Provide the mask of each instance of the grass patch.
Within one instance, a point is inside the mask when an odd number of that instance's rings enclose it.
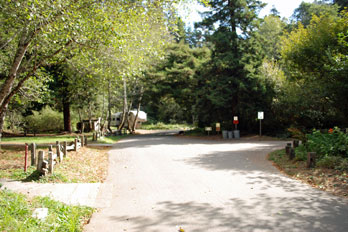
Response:
[[[142,124],[141,129],[148,130],[163,130],[180,129],[188,129],[192,128],[192,126],[187,124],[167,124],[160,122],[159,122],[155,124],[148,124],[146,123]]]
[[[127,137],[129,135],[120,135],[118,136],[105,136],[99,139],[98,138],[98,142],[97,140],[96,143],[103,144],[112,144],[117,142],[123,138]]]
[[[65,231],[77,232],[82,231],[83,227],[91,217],[94,210],[93,208],[80,206],[71,206],[52,200],[47,197],[38,197],[31,199],[27,198],[25,195],[19,194],[6,190],[0,190],[0,231],[24,231],[22,232],[30,231],[41,232],[52,231],[67,232]],[[33,211],[37,208],[48,208],[48,215],[46,219],[42,220],[32,217]]]
[[[24,165],[24,151],[8,150],[0,150],[0,178],[4,178],[22,181],[31,181],[47,183],[91,183],[102,182],[106,178],[108,165],[108,148],[94,148],[84,147],[75,152],[68,152],[68,156],[62,162],[55,165],[54,174],[43,177],[40,176],[35,167],[29,167],[26,174],[23,169]],[[47,157],[47,150],[44,151]]]
[[[348,172],[344,170],[330,169],[328,168],[318,167],[310,169],[306,168],[306,160],[289,160],[289,159],[285,152],[285,149],[281,149],[273,152],[269,154],[268,159],[274,162],[277,167],[286,174],[295,179],[300,180],[314,187],[331,193],[339,196],[348,197]]]

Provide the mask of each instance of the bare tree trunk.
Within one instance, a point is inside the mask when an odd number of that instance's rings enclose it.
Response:
[[[82,115],[81,110],[82,109],[78,108],[79,120],[81,124],[81,133],[85,132],[84,131],[84,125]]]
[[[70,105],[70,103],[67,99],[63,98],[63,110],[64,126],[64,131],[71,133],[72,132],[71,123]]]
[[[121,130],[124,126],[126,119],[126,113],[128,112],[127,101],[127,91],[126,80],[124,77],[123,82],[124,88],[124,92],[123,101],[124,99],[123,106],[123,110],[121,122],[119,126],[118,125],[118,130]],[[128,115],[127,116],[128,118]]]
[[[140,93],[139,97],[138,102],[137,112],[132,126],[132,133],[134,133],[135,132],[136,124],[139,113],[141,106],[142,99],[143,95],[143,87],[141,87]]]
[[[30,44],[31,40],[31,36],[28,35],[28,28],[26,28],[22,33],[20,39],[18,43],[18,47],[13,61],[11,67],[9,74],[6,79],[4,83],[2,85],[0,89],[0,105],[2,105],[4,101],[10,92],[11,92],[14,81],[16,79],[20,66]]]
[[[108,85],[108,113],[107,117],[108,121],[107,128],[110,133],[112,133],[111,124],[111,80],[109,80]]]

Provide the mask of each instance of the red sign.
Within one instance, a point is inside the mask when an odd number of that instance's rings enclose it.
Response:
[[[239,122],[238,120],[234,120],[233,123],[234,124],[236,125],[240,123]]]

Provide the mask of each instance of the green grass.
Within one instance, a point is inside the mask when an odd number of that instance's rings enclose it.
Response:
[[[5,137],[0,140],[5,143],[7,142],[22,143],[38,143],[36,144],[45,143],[53,143],[57,141],[63,142],[64,141],[73,141],[76,137],[77,136],[67,135],[59,135],[55,136],[45,136],[27,137]]]
[[[112,144],[117,142],[123,138],[124,138],[129,135],[121,135],[119,136],[104,136],[103,138],[97,139],[99,140],[95,142],[97,143],[102,144]]]
[[[37,197],[33,199],[29,199],[24,195],[11,192],[7,190],[0,190],[0,231],[44,232],[48,231],[67,232],[67,231],[74,232],[82,231],[83,226],[91,216],[94,210],[93,208],[81,206],[71,206],[52,200],[47,197]],[[48,215],[46,219],[42,220],[32,217],[33,211],[37,208],[48,208]]]
[[[159,130],[164,129],[162,130],[179,129],[188,129],[192,128],[192,126],[185,124],[165,124],[161,122],[159,122],[155,124],[145,124],[147,123],[142,124],[141,129],[148,130]]]
[[[60,173],[55,173],[52,175],[44,176],[40,176],[39,172],[37,170],[36,172],[36,167],[28,167],[27,172],[24,172],[23,169],[18,169],[0,170],[0,178],[11,179],[19,181],[29,182],[36,181],[34,182],[46,183],[50,183],[54,182],[61,183],[67,183],[71,182],[68,178]]]

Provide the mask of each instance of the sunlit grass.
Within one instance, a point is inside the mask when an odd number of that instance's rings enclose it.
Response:
[[[71,206],[52,200],[47,197],[37,197],[33,199],[29,199],[24,195],[11,192],[7,190],[0,190],[0,231],[20,231],[25,232],[33,231],[38,232],[55,231],[59,231],[63,232],[68,231],[72,231],[77,232],[82,231],[83,226],[91,216],[94,210],[93,208],[81,206]],[[33,211],[37,208],[48,208],[48,216],[43,220],[32,217]]]

